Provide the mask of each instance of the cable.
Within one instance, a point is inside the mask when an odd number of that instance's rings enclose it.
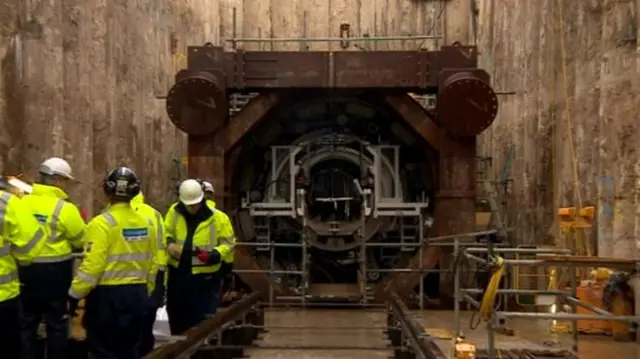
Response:
[[[470,323],[470,329],[475,330],[482,320],[488,321],[495,308],[494,306],[496,301],[501,280],[506,270],[503,257],[496,256],[494,261],[495,269],[488,284],[482,299],[479,310],[473,313]]]
[[[565,115],[567,126],[567,137],[571,153],[574,187],[574,191],[577,198],[578,210],[582,209],[583,205],[583,202],[581,194],[581,186],[579,178],[577,155],[576,156],[575,142],[573,136],[573,129],[571,113],[569,106],[568,77],[567,70],[567,56],[564,32],[565,25],[564,24],[563,0],[557,0],[558,12],[558,17],[560,29],[561,64],[563,88],[565,104]],[[592,256],[590,245],[585,242],[586,256]],[[580,247],[580,243],[576,243],[576,247]],[[577,216],[579,211],[575,211]]]

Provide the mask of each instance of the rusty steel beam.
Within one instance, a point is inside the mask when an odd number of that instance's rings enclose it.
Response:
[[[439,173],[439,189],[436,197],[433,232],[433,236],[441,236],[459,233],[471,233],[475,231],[476,177],[476,137],[454,137],[444,131],[442,134],[438,169]],[[401,272],[390,276],[387,280],[377,286],[374,293],[377,300],[386,300],[388,292],[393,290],[402,296],[409,295],[418,284],[421,276],[419,272]],[[439,263],[442,268],[447,268],[450,261],[450,248],[433,246],[425,248],[422,252],[422,259],[423,269],[434,269]],[[420,269],[420,251],[409,262],[407,269]],[[448,278],[441,278],[441,283],[446,283]]]
[[[225,152],[229,151],[241,140],[243,136],[262,120],[269,111],[276,106],[280,98],[278,92],[265,92],[251,99],[247,105],[237,114],[233,118],[227,125],[216,133],[215,142],[221,144]]]
[[[174,125],[189,135],[189,175],[213,179],[216,192],[223,197],[226,190],[225,156],[242,138],[280,100],[275,90],[339,88],[346,89],[376,89],[394,92],[436,93],[437,126],[416,103],[405,95],[387,95],[386,101],[400,114],[440,153],[438,166],[439,186],[435,206],[435,236],[473,231],[475,210],[475,137],[490,125],[496,117],[498,103],[496,95],[489,85],[489,75],[483,70],[477,68],[477,47],[457,45],[443,47],[438,51],[328,52],[226,52],[220,47],[207,44],[203,46],[190,47],[188,51],[188,68],[176,74],[176,83],[167,97],[167,112]],[[253,91],[262,93],[231,121],[228,120],[228,94],[243,91]],[[392,277],[390,281],[380,286],[376,294],[393,287],[401,295],[411,291],[421,276],[405,272]],[[423,267],[432,268],[438,263],[438,248],[427,248],[423,253]],[[235,263],[247,269],[256,269],[257,265],[248,252],[240,251]],[[266,276],[250,276],[244,280],[253,281],[254,289],[268,288],[269,282]],[[410,268],[418,268],[419,256],[410,260]],[[219,203],[224,203],[224,198],[218,198]]]
[[[386,101],[400,116],[406,120],[408,124],[430,144],[436,151],[439,150],[441,133],[442,131],[438,125],[429,116],[425,109],[408,94],[394,94],[396,93],[384,96]]]
[[[433,235],[438,236],[473,232],[475,228],[476,177],[476,136],[490,126],[497,114],[497,96],[488,84],[489,75],[481,69],[455,70],[447,68],[442,70],[440,74],[436,109],[439,123],[443,130],[439,132],[438,189],[435,204]],[[377,300],[383,300],[387,291],[394,290],[400,295],[408,295],[419,282],[421,277],[420,272],[401,272],[391,276],[377,286],[374,292]],[[423,269],[433,269],[439,264],[441,268],[448,268],[450,261],[450,247],[428,247],[417,253],[409,262],[407,269],[420,269],[420,262]],[[442,293],[447,290],[450,279],[445,275],[441,275]]]
[[[270,89],[311,88],[366,88],[389,89],[420,93],[434,92],[439,84],[441,69],[468,69],[477,67],[477,51],[475,47],[457,45],[444,47],[439,51],[422,51],[308,52],[244,51],[226,52],[220,47],[207,44],[189,47],[187,52],[188,68],[180,72],[177,77],[178,81],[198,75],[198,79],[203,81],[199,87],[217,95],[224,86],[229,92]],[[214,75],[205,80],[202,72],[209,72]],[[217,88],[214,93],[212,86]]]

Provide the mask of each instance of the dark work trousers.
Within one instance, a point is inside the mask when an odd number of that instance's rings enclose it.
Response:
[[[4,359],[21,359],[22,350],[22,343],[20,335],[21,317],[21,307],[20,298],[16,297],[5,301],[0,302],[0,357]]]
[[[220,286],[220,280],[216,274],[201,274],[193,275],[180,272],[173,267],[169,267],[169,273],[167,291],[167,312],[169,319],[170,330],[172,335],[181,335],[187,330],[203,321],[207,315],[215,314],[218,306]]]
[[[35,359],[34,347],[36,348],[37,333],[40,323],[44,320],[46,331],[46,351],[48,359],[68,359],[67,347],[69,332],[69,320],[67,316],[67,293],[72,280],[73,262],[69,260],[64,262],[52,263],[35,263],[20,269],[20,278],[22,283],[21,296],[23,315],[21,330],[23,345],[24,359]]]
[[[133,285],[99,286],[90,292],[85,301],[85,313],[82,321],[87,333],[86,340],[89,358],[94,359],[140,359],[139,353],[141,338],[148,309],[148,293],[146,285],[140,284]]]
[[[155,338],[153,334],[153,329],[156,318],[156,314],[159,307],[163,305],[165,289],[164,281],[165,279],[165,271],[159,271],[156,277],[156,283],[154,291],[149,299],[148,313],[145,317],[144,330],[142,334],[142,340],[139,353],[141,357],[146,355],[153,351],[155,344]]]
[[[141,339],[141,343],[139,352],[140,358],[148,354],[153,351],[155,344],[155,338],[153,334],[153,328],[156,318],[157,308],[149,305],[149,310],[145,317],[144,328]]]

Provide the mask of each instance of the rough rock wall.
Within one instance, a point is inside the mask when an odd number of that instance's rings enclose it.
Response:
[[[516,238],[523,243],[542,242],[552,227],[556,207],[584,204],[598,205],[598,249],[600,255],[613,255],[619,257],[640,257],[633,238],[640,232],[637,192],[640,175],[640,157],[636,150],[639,133],[640,85],[638,47],[638,16],[640,0],[599,0],[577,1],[549,0],[479,0],[479,44],[484,66],[492,74],[494,86],[498,91],[515,91],[516,95],[502,96],[498,120],[482,137],[480,152],[494,157],[494,171],[501,172],[510,145],[516,151],[510,175],[514,178],[509,222],[517,226]]]
[[[108,170],[118,165],[128,165],[135,169],[142,180],[145,193],[151,203],[163,209],[169,202],[172,183],[177,177],[176,158],[185,154],[184,136],[175,129],[166,116],[163,100],[155,97],[166,95],[176,70],[185,63],[180,56],[187,44],[219,40],[219,7],[208,1],[128,0],[60,0],[50,1],[0,0],[0,56],[2,63],[0,82],[0,125],[3,130],[0,136],[0,166],[5,173],[24,171],[34,175],[41,160],[52,155],[68,158],[80,182],[70,191],[73,199],[95,213],[102,206],[101,181]]]

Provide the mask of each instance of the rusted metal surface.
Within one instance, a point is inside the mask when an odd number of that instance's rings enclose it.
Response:
[[[435,150],[439,150],[441,133],[442,131],[440,128],[429,115],[423,107],[407,94],[390,94],[385,97],[386,102],[400,115],[409,123],[411,127],[427,141]]]
[[[475,177],[476,155],[476,137],[455,137],[443,131],[441,135],[440,145],[439,172],[439,188],[436,198],[435,206],[434,223],[431,236],[440,236],[459,233],[470,233],[475,231],[475,213],[476,181]],[[384,282],[377,286],[374,293],[378,301],[383,300],[387,297],[386,292],[393,290],[402,296],[406,296],[418,285],[420,278],[420,272],[401,272],[393,274]],[[446,247],[435,247],[428,247],[422,251],[422,263],[424,269],[434,269],[439,263],[442,268],[448,268],[450,261],[450,250]],[[409,262],[407,269],[420,269],[420,251]],[[449,278],[441,277],[441,282],[446,283],[450,282]],[[449,292],[449,287],[445,285],[442,289]]]
[[[205,178],[211,181],[216,194],[216,200],[222,203],[224,190],[224,152],[220,145],[215,143],[215,135],[212,134],[198,136],[194,135],[188,135],[188,166],[187,170],[189,178]]]
[[[221,48],[208,45],[188,48],[188,68],[176,74],[176,84],[167,98],[167,110],[174,124],[189,135],[189,176],[212,179],[217,195],[216,199],[223,207],[229,205],[226,183],[230,180],[228,173],[236,166],[227,163],[227,155],[241,140],[244,135],[258,124],[279,102],[286,90],[315,88],[372,89],[387,91],[386,100],[430,145],[440,152],[438,173],[440,177],[436,206],[434,236],[474,231],[475,210],[475,136],[491,124],[496,115],[497,103],[494,92],[488,85],[489,78],[487,73],[477,68],[477,48],[470,46],[446,46],[437,51],[325,52],[226,52]],[[403,296],[411,291],[420,278],[419,273],[404,272],[396,275],[375,290],[380,295],[387,289],[393,289]],[[230,94],[239,92],[259,92],[260,94],[232,119],[228,120],[227,98]],[[437,121],[433,120],[406,92],[437,94]],[[256,290],[266,291],[270,282],[267,274],[244,274],[242,279]],[[435,268],[440,256],[438,248],[427,248],[423,253],[422,261],[425,268]],[[235,265],[241,269],[258,269],[249,252],[239,250]],[[410,261],[409,269],[419,268],[420,258],[416,256]]]
[[[167,96],[166,106],[167,114],[175,126],[184,132],[191,135],[203,135],[212,133],[223,125],[227,117],[228,109],[228,103],[224,81],[224,76],[218,72],[199,71],[191,73],[185,73],[178,77],[176,84],[171,88]]]
[[[476,137],[455,137],[445,132],[440,150],[439,171],[439,188],[436,197],[436,202],[433,231],[435,236],[449,235],[459,233],[471,233],[476,231],[475,217],[476,203],[476,153],[477,141]],[[440,247],[440,259],[439,264],[441,268],[450,268],[452,247]],[[452,278],[447,277],[450,272],[441,272],[441,292],[451,292],[453,287],[450,283]],[[427,267],[432,266],[428,258],[425,262]],[[418,283],[419,277],[409,283]],[[405,288],[406,293],[410,290]]]
[[[264,118],[269,111],[277,105],[280,97],[278,93],[274,92],[262,93],[249,101],[247,105],[236,115],[233,118],[222,130],[217,132],[214,141],[222,145],[225,152],[231,150],[241,139],[245,134]]]
[[[441,82],[438,93],[436,110],[441,121],[441,126],[451,133],[458,136],[475,136],[479,134],[491,125],[497,115],[498,107],[497,95],[488,83],[489,77],[485,70],[478,70],[472,71],[445,70],[441,72]]]
[[[458,46],[444,47],[439,51],[426,52],[422,51],[314,52],[224,52],[222,48],[207,45],[188,47],[188,69],[180,72],[176,78],[187,77],[192,73],[203,71],[219,71],[224,74],[226,87],[229,91],[260,90],[271,88],[371,88],[401,90],[409,92],[434,92],[437,87],[441,69],[468,69],[477,67],[476,51],[474,47]]]

